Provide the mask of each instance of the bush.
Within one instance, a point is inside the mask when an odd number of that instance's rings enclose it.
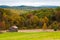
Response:
[[[56,26],[54,26],[54,31],[57,31],[58,27]]]
[[[53,24],[53,28],[55,32],[56,31],[58,30],[58,22],[55,21]]]

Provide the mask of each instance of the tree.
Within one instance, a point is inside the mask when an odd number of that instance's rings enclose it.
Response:
[[[4,9],[1,9],[0,7],[0,30],[4,30],[5,28],[5,24],[4,17],[3,13],[4,15]]]
[[[60,22],[60,7],[59,7],[55,9],[55,13],[57,21]]]
[[[45,22],[42,27],[42,29],[45,29],[43,30],[47,29],[47,24]]]

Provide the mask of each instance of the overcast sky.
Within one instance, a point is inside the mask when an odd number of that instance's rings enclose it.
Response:
[[[0,0],[0,5],[5,5],[14,6],[23,5],[32,6],[36,6],[49,5],[56,6],[60,6],[60,0]]]

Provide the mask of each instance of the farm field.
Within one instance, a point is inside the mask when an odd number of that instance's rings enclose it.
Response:
[[[0,34],[0,40],[60,40],[60,32],[56,32],[58,31],[54,32],[7,32]]]

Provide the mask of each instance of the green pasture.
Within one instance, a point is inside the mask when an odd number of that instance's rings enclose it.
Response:
[[[8,32],[4,33],[1,33],[0,36],[0,40],[60,40],[60,32]]]

